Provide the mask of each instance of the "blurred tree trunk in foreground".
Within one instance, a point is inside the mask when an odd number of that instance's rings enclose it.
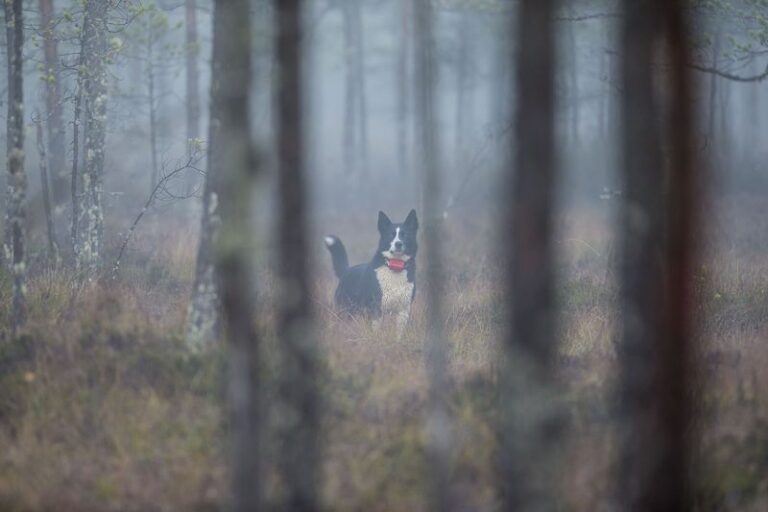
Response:
[[[23,100],[23,23],[22,0],[7,0],[3,2],[7,42],[8,68],[7,161],[7,190],[5,220],[4,258],[9,267],[12,278],[12,303],[10,323],[13,336],[26,321],[26,282],[25,211],[24,207],[27,183],[25,171]]]
[[[277,79],[273,82],[276,86],[276,138],[279,194],[278,239],[279,254],[277,268],[279,280],[276,329],[280,347],[279,404],[280,455],[277,463],[284,492],[280,509],[309,511],[318,509],[319,426],[318,347],[312,310],[309,275],[306,211],[307,202],[305,188],[302,67],[302,2],[298,0],[276,0],[275,5],[275,42]]]
[[[46,121],[48,148],[48,168],[53,194],[53,208],[59,208],[67,202],[68,198],[67,176],[65,162],[66,153],[65,140],[65,130],[61,95],[60,68],[58,53],[58,42],[55,30],[53,0],[39,0],[40,22],[40,30],[43,36],[44,66],[43,80],[45,85]]]
[[[623,239],[622,280],[623,328],[618,350],[621,373],[620,404],[623,431],[617,503],[621,510],[639,511],[690,510],[686,467],[689,443],[687,417],[690,410],[687,385],[689,348],[693,207],[692,152],[691,137],[692,117],[686,29],[682,2],[661,0],[625,0],[622,27],[622,85],[624,198],[620,228]],[[666,137],[669,156],[666,176],[659,133]],[[660,56],[664,67],[653,59]]]
[[[500,368],[499,424],[500,436],[499,484],[502,510],[556,511],[557,470],[561,421],[556,399],[553,365],[556,348],[556,314],[553,303],[553,268],[552,231],[557,161],[554,133],[554,91],[555,41],[553,19],[557,3],[549,0],[522,0],[517,15],[517,23],[512,33],[517,34],[516,107],[514,157],[505,167],[500,232],[505,270],[505,295],[507,303],[503,363]]]
[[[255,170],[251,149],[249,96],[251,80],[251,20],[248,0],[217,0],[214,5],[212,74],[216,77],[211,92],[208,186],[214,185],[219,194],[219,210],[221,225],[215,239],[215,261],[229,352],[229,392],[232,436],[233,488],[233,510],[237,512],[253,511],[260,509],[259,436],[260,417],[258,377],[259,357],[259,340],[255,325],[255,304],[252,286],[253,227],[251,221],[251,200]]]
[[[107,75],[107,16],[109,0],[86,0],[82,34],[80,78],[82,86],[83,113],[85,122],[84,133],[84,166],[82,174],[82,192],[79,198],[79,217],[76,221],[79,225],[75,251],[77,272],[84,278],[93,278],[101,266],[103,235],[103,208],[102,204],[104,165],[104,150],[106,131]]]
[[[414,3],[415,53],[415,111],[417,122],[416,141],[420,149],[418,163],[421,180],[421,197],[424,232],[423,239],[429,264],[425,268],[426,319],[425,364],[429,381],[427,419],[427,469],[430,475],[429,502],[431,511],[447,511],[457,507],[451,498],[450,466],[453,443],[452,427],[447,404],[449,383],[446,340],[444,329],[443,304],[445,278],[443,267],[441,246],[440,187],[437,140],[437,125],[435,117],[435,98],[437,65],[433,29],[433,14],[430,2],[418,1]]]

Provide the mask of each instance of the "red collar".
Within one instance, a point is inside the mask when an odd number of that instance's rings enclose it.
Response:
[[[386,264],[390,270],[396,272],[400,272],[405,269],[406,263],[404,260],[398,259],[385,259]]]

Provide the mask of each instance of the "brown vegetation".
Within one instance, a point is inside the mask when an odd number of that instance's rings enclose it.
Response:
[[[164,220],[141,231],[116,281],[77,287],[74,277],[63,271],[30,273],[28,328],[20,339],[3,343],[0,356],[0,509],[22,511],[65,510],[210,510],[220,508],[228,496],[227,419],[224,409],[225,350],[219,346],[193,354],[183,342],[184,320],[194,265],[195,233]],[[695,403],[698,432],[694,469],[696,510],[764,510],[768,501],[766,482],[768,451],[768,410],[766,366],[768,362],[768,224],[765,199],[755,196],[732,197],[711,210],[702,266],[697,274],[698,380]],[[317,267],[314,297],[324,356],[321,390],[323,401],[323,501],[335,510],[415,510],[424,508],[427,379],[422,355],[423,305],[418,299],[411,327],[403,340],[396,340],[393,329],[376,335],[363,323],[338,319],[330,305],[333,278],[317,232]],[[613,348],[617,290],[609,266],[615,251],[607,205],[569,209],[558,216],[555,243],[558,254],[556,296],[563,309],[557,364],[569,415],[560,499],[566,510],[605,511],[616,464],[617,435],[613,396],[616,362]],[[496,504],[493,458],[497,452],[491,392],[496,386],[499,286],[487,251],[494,224],[476,214],[458,211],[446,229],[448,279],[445,309],[450,346],[449,363],[454,380],[449,394],[457,445],[452,470],[461,510],[489,510]],[[333,225],[347,242],[354,263],[368,257],[376,235],[366,215],[344,218],[318,213],[313,219],[320,226]],[[258,322],[266,336],[265,377],[274,379],[276,356],[272,311],[264,310]],[[275,277],[262,266],[259,276],[263,304],[268,304]],[[1,315],[10,309],[10,280],[4,273],[0,290]],[[266,458],[276,459],[267,442]]]

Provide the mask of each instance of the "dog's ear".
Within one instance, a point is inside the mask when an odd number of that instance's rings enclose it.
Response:
[[[413,208],[404,221],[403,226],[407,229],[414,231],[418,230],[418,221],[416,212]]]
[[[383,212],[379,210],[378,219],[378,228],[379,232],[383,234],[387,232],[391,227],[392,223],[388,216]]]

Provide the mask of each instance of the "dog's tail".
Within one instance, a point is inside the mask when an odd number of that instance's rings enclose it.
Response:
[[[340,239],[332,234],[323,238],[328,249],[331,254],[334,272],[338,278],[342,277],[349,267],[348,258],[346,250]]]

